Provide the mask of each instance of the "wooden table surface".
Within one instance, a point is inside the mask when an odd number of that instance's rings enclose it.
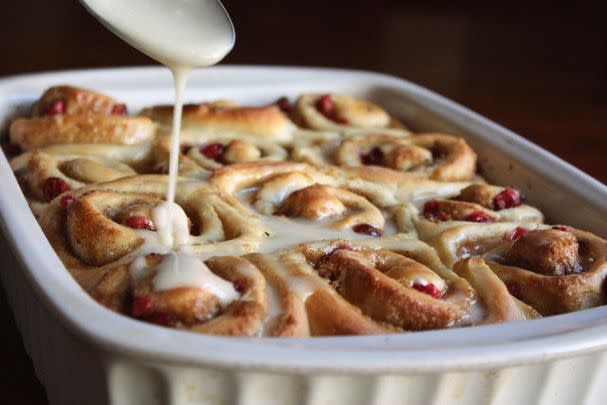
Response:
[[[607,172],[604,168],[607,151],[607,25],[604,20],[605,10],[585,5],[556,6],[552,3],[530,6],[523,2],[508,2],[499,7],[462,2],[455,7],[448,2],[381,0],[370,1],[312,0],[296,2],[261,0],[225,0],[237,28],[237,45],[224,63],[329,66],[375,70],[407,78],[442,94],[486,116],[535,142],[606,183]],[[152,64],[151,60],[129,47],[103,28],[74,1],[21,0],[3,5],[3,34],[0,38],[1,51],[0,76],[37,71],[89,67]],[[0,356],[5,359],[4,370],[11,376],[0,380],[3,403],[46,404],[43,389],[37,381],[4,299],[0,296],[0,314],[5,321]]]

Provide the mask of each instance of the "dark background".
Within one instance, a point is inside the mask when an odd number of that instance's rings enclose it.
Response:
[[[606,183],[607,170],[603,170],[607,151],[607,27],[605,7],[582,2],[560,6],[546,2],[498,2],[499,6],[470,2],[376,0],[372,1],[308,0],[304,1],[226,0],[225,4],[233,18],[237,32],[237,44],[224,63],[326,66],[375,70],[407,78],[442,94],[496,121],[548,149]],[[21,0],[3,2],[0,42],[0,76],[45,70],[150,64],[155,63],[119,40],[100,25],[74,0]],[[1,403],[45,404],[43,390],[37,382],[5,303],[0,299],[0,313],[5,325],[0,355],[4,361],[5,378],[0,379]]]

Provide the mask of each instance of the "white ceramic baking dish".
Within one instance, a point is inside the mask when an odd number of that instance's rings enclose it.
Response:
[[[607,377],[607,307],[535,320],[499,325],[383,336],[298,339],[243,339],[206,336],[157,327],[114,314],[90,299],[69,275],[49,245],[29,209],[3,154],[0,158],[0,220],[4,236],[1,273],[4,286],[27,349],[52,404],[365,404],[600,404],[607,403],[607,392],[601,384]],[[495,183],[519,185],[553,222],[563,222],[607,236],[607,187],[563,161],[505,129],[456,104],[405,80],[375,73],[326,69],[227,66],[197,71],[190,80],[186,98],[192,101],[219,98],[234,98],[245,102],[262,103],[308,91],[351,93],[374,100],[418,130],[441,130],[465,136],[478,152],[485,176]],[[172,101],[172,81],[166,68],[128,68],[48,73],[7,78],[0,81],[0,114],[5,128],[13,114],[29,104],[48,86],[65,83],[94,88],[127,101],[131,110],[154,103]]]

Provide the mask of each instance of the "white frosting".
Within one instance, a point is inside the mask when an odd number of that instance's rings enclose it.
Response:
[[[174,203],[164,202],[156,206],[152,211],[152,219],[160,242],[165,246],[177,249],[187,244],[190,238],[188,217],[181,207]]]
[[[223,279],[211,272],[209,268],[197,257],[186,253],[172,253],[165,256],[163,260],[155,269],[157,273],[154,279],[154,287],[155,291],[164,291],[180,287],[197,287],[209,291],[219,298],[220,303],[224,306],[240,297],[232,283]]]
[[[158,265],[151,267],[148,266],[145,257],[140,257],[133,261],[129,269],[133,280],[137,281],[152,273],[156,273],[153,280],[154,290],[158,292],[169,290],[180,287],[190,287],[199,288],[208,291],[219,299],[220,305],[225,306],[239,298],[239,294],[235,289],[232,283],[223,279],[212,272],[203,262],[200,258],[189,254],[180,252],[180,253],[168,253]]]
[[[427,286],[429,283],[427,279],[426,278],[418,277],[413,280],[413,285],[418,285]]]

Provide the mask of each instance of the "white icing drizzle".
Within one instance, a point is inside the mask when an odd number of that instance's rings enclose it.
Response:
[[[154,268],[157,273],[154,279],[154,287],[155,291],[164,291],[180,287],[197,287],[201,289],[209,291],[217,297],[223,306],[239,298],[239,295],[231,282],[225,280],[211,272],[209,268],[197,257],[186,253],[170,253],[164,257],[163,261]]]
[[[266,238],[262,241],[258,251],[262,253],[270,253],[279,251],[293,246],[298,244],[312,241],[336,239],[362,240],[376,238],[373,236],[354,232],[351,228],[343,229],[337,229],[332,226],[333,220],[328,218],[315,222],[303,219],[291,218],[273,215],[260,215],[259,218],[265,228]],[[256,211],[251,202],[259,188],[250,187],[237,192],[236,197],[247,209],[253,212]],[[387,220],[384,225],[383,236],[389,236],[397,233],[396,227],[393,221]],[[289,193],[285,193],[279,197],[284,200]]]
[[[188,217],[181,207],[175,203],[164,202],[156,206],[152,211],[152,219],[160,242],[165,246],[172,248],[179,248],[187,245],[190,238]]]
[[[129,268],[130,272],[131,278],[136,282],[144,278],[147,273],[149,269],[146,258],[145,256],[139,256],[132,262]]]
[[[412,285],[418,285],[427,286],[429,283],[427,279],[425,278],[419,277],[414,279]]]
[[[283,264],[279,263],[274,268],[276,272],[285,282],[291,291],[296,294],[301,301],[305,303],[309,297],[317,290],[319,282],[310,276],[306,276],[306,274],[294,274],[289,264]],[[304,268],[307,264],[303,257],[295,257],[290,259],[294,264],[301,265],[297,268]]]
[[[141,254],[157,253],[164,254],[171,252],[155,269],[158,273],[154,281],[155,288],[159,291],[182,286],[193,286],[210,290],[223,301],[228,301],[239,297],[230,283],[214,275],[204,264],[201,259],[184,252],[189,239],[189,226],[187,217],[181,208],[174,203],[178,170],[179,138],[181,126],[182,96],[189,73],[194,67],[209,66],[219,62],[234,46],[234,31],[228,15],[219,1],[213,0],[196,1],[184,0],[83,0],[84,4],[106,26],[130,44],[168,67],[173,74],[175,86],[175,99],[167,197],[167,202],[158,206],[153,210],[152,215],[157,232],[141,231],[145,243],[136,253]],[[133,277],[140,277],[146,273],[145,258],[135,259],[130,268]]]
[[[457,327],[460,326],[470,326],[482,324],[483,321],[487,315],[486,310],[483,306],[478,300],[474,300],[470,305],[469,310],[465,317],[460,320],[455,322],[453,326]]]

